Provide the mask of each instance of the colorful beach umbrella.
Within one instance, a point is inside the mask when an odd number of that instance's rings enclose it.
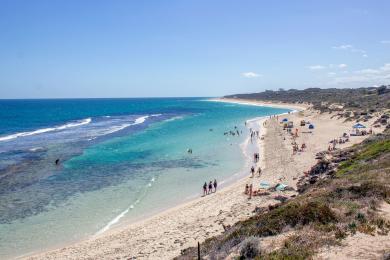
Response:
[[[355,129],[365,128],[367,127],[359,123],[356,124],[352,127]]]

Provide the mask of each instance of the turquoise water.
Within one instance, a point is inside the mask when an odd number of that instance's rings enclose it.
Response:
[[[136,220],[200,195],[203,183],[216,178],[221,184],[242,170],[245,162],[240,146],[248,135],[243,122],[251,118],[283,113],[288,110],[207,101],[196,98],[172,98],[168,99],[95,99],[73,100],[14,100],[0,101],[0,208],[0,258],[15,256],[38,251],[76,241],[104,232],[113,227]],[[242,134],[233,136],[223,134],[236,128]],[[54,163],[55,159],[60,159],[59,166]],[[187,153],[188,148],[193,150],[192,154]]]

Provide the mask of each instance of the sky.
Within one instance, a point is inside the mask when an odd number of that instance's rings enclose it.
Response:
[[[153,1],[119,0],[108,1],[94,0],[0,0],[0,98],[72,98],[95,97],[149,97],[220,96],[229,94],[258,92],[266,90],[317,87],[367,87],[390,83],[390,0],[358,0],[296,1],[202,0]]]

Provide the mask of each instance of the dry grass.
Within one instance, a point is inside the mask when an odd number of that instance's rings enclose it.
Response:
[[[284,241],[283,247],[267,253],[257,250],[256,259],[306,259],[313,255],[319,248],[325,245],[334,245],[349,235],[358,232],[374,235],[379,234],[387,234],[390,230],[390,223],[378,215],[377,210],[379,204],[390,200],[390,135],[386,134],[372,139],[345,151],[348,157],[347,161],[341,163],[332,177],[312,185],[297,197],[245,220],[237,223],[229,230],[219,236],[207,239],[201,246],[202,255],[208,255],[210,259],[222,259],[238,249],[247,238],[252,237],[258,238],[277,235],[291,229],[295,230],[295,234]],[[196,248],[188,248],[176,259],[196,259]]]

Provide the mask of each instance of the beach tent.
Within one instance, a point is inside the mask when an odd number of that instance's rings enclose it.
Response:
[[[289,119],[285,118],[281,121],[284,122],[288,122],[288,120]]]
[[[309,129],[314,129],[314,125],[312,124],[310,124],[309,127]]]
[[[356,124],[352,127],[355,129],[357,129],[365,128],[367,127],[359,123]]]

